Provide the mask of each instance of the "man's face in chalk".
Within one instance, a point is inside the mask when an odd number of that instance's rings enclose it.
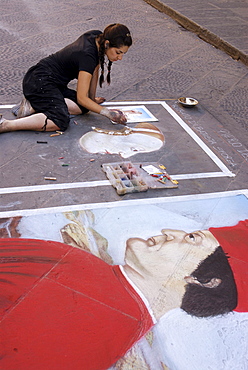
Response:
[[[189,269],[188,273],[190,274],[197,266],[199,262],[203,260],[217,248],[219,244],[212,234],[207,230],[198,231],[190,233],[187,233],[181,230],[175,230],[163,229],[161,235],[154,236],[145,240],[141,238],[131,238],[127,240],[127,243],[125,259],[126,264],[130,266],[143,275],[152,276],[162,279],[165,274],[165,271],[175,271],[181,268],[185,269]]]
[[[163,146],[163,141],[155,137],[148,135],[139,133],[135,133],[126,136],[122,135],[108,135],[96,132],[89,132],[83,136],[80,141],[81,146],[86,150],[91,153],[105,153],[118,154],[122,156],[123,158],[127,158],[138,153],[143,152],[149,152],[153,151],[158,150]]]

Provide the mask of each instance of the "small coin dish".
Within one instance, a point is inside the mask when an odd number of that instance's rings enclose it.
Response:
[[[197,105],[198,103],[198,102],[195,98],[187,97],[180,97],[178,100],[179,103],[186,107],[192,107]]]

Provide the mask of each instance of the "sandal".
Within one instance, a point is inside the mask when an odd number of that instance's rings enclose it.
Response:
[[[12,106],[11,112],[16,116],[17,116],[21,105],[21,101],[20,103],[16,105],[13,107]]]
[[[17,111],[17,115],[16,113],[17,118],[20,118],[25,117],[31,115],[33,110],[31,105],[29,101],[25,98],[23,98],[20,104],[20,106],[18,110],[16,109]]]

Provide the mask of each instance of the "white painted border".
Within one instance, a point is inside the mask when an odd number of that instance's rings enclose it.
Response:
[[[233,177],[235,176],[223,163],[209,148],[195,133],[177,114],[175,111],[164,102],[160,104],[164,105],[163,106],[173,117],[180,125],[193,139],[204,151],[213,161],[222,171],[224,175],[229,177]]]
[[[143,105],[147,104],[154,105],[162,105],[167,111],[180,125],[192,138],[213,161],[219,168],[221,172],[196,173],[188,174],[183,174],[171,175],[172,179],[182,180],[187,179],[211,178],[216,177],[233,177],[235,176],[213,152],[177,114],[171,107],[163,101],[140,101],[132,102],[129,101],[125,102],[106,102],[102,105],[109,106],[118,106],[125,105],[130,106],[130,102],[133,105]],[[24,186],[16,187],[0,188],[0,194],[8,194],[40,191],[57,190],[77,188],[81,188],[103,186],[110,186],[111,184],[108,180],[102,181],[79,182],[75,183],[49,184],[45,185]],[[0,105],[0,108],[11,108],[15,105]]]
[[[212,160],[219,168],[221,172],[200,173],[192,174],[185,174],[171,175],[173,179],[181,180],[184,179],[207,178],[212,177],[236,177],[213,152],[196,134],[168,104],[163,101],[139,101],[133,102],[127,101],[125,102],[105,102],[101,105],[110,106],[118,106],[125,105],[130,106],[130,104],[135,105],[143,105],[147,104],[154,105],[152,104],[158,105],[162,105],[164,108],[179,124],[189,135],[202,149]],[[13,107],[13,105],[0,105],[0,108],[9,108]],[[47,190],[51,190],[48,187]],[[82,187],[87,187],[83,185]]]
[[[110,202],[94,203],[71,205],[65,206],[51,207],[35,209],[31,209],[11,211],[0,212],[0,218],[6,218],[20,216],[26,216],[42,214],[50,214],[62,212],[66,212],[84,210],[90,210],[104,208],[110,208],[123,207],[143,205],[158,204],[174,202],[188,201],[208,199],[221,198],[230,196],[245,195],[248,199],[248,189],[241,190],[237,190],[220,192],[200,194],[185,195],[179,196],[168,197],[148,198],[143,199],[123,200]]]
[[[15,105],[16,104],[12,104],[10,105],[0,105],[0,109],[10,109],[14,107]]]
[[[104,186],[112,186],[109,180],[102,180],[100,181],[78,182],[74,183],[70,183],[52,184],[42,185],[24,186],[16,187],[0,188],[0,195],[7,194],[22,193],[29,192],[33,192],[55,190],[61,190],[77,188],[84,188]],[[218,177],[225,177],[226,175],[222,172],[204,173],[186,174],[171,176],[172,179],[184,180],[185,179],[207,178],[216,177],[216,174],[218,174]]]
[[[101,181],[96,181],[82,182],[70,183],[52,184],[42,185],[26,186],[14,187],[4,188],[0,188],[0,194],[10,194],[17,193],[34,192],[41,191],[56,190],[60,190],[76,188],[85,188],[103,186],[107,186],[112,184],[107,180],[103,180]]]
[[[212,177],[226,176],[229,177],[236,177],[213,152],[196,134],[169,105],[163,101],[149,101],[143,102],[137,101],[132,103],[133,105],[150,104],[150,105],[155,104],[161,104],[164,108],[180,125],[189,135],[202,149],[213,161],[219,168],[222,172],[222,174],[219,172],[212,172]],[[131,102],[119,102],[109,103],[105,102],[104,105],[129,105]],[[200,178],[210,177],[208,173],[207,177],[203,172],[202,174],[197,174],[196,178]],[[174,175],[172,179],[179,179],[178,175]],[[185,178],[192,178],[193,173],[190,177]],[[181,175],[179,175],[182,179]]]

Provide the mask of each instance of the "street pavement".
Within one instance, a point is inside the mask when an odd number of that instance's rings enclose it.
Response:
[[[189,0],[185,1],[179,0],[144,0],[148,3],[168,15],[187,29],[195,33],[204,40],[224,51],[236,59],[248,65],[248,0],[231,1],[227,0],[215,0],[210,2],[199,0]]]
[[[72,42],[81,34],[90,29],[101,29],[113,22],[125,23],[130,29],[133,37],[133,45],[121,61],[112,67],[112,84],[98,90],[98,95],[106,98],[110,105],[116,102],[143,102],[159,120],[155,124],[165,135],[165,145],[161,150],[150,153],[139,153],[129,159],[135,163],[163,163],[174,178],[179,180],[179,187],[175,189],[151,190],[144,193],[136,193],[119,196],[113,188],[105,183],[106,178],[100,166],[104,163],[124,161],[119,155],[101,154],[91,154],[83,151],[79,145],[79,138],[94,126],[113,129],[113,125],[106,119],[94,114],[79,116],[71,122],[70,128],[61,136],[50,137],[50,133],[20,132],[0,134],[0,160],[1,178],[0,211],[3,216],[25,209],[34,209],[133,199],[141,199],[238,190],[247,188],[248,142],[247,116],[248,74],[245,57],[247,53],[247,18],[242,8],[247,2],[233,2],[232,7],[222,1],[215,1],[209,4],[202,1],[192,2],[162,1],[185,17],[187,24],[198,24],[202,28],[210,30],[205,35],[216,35],[219,40],[224,40],[219,48],[200,38],[195,30],[191,31],[183,24],[143,0],[86,0],[82,1],[50,0],[41,1],[35,0],[15,0],[1,3],[0,73],[0,96],[1,112],[7,118],[14,118],[8,107],[19,102],[22,94],[21,85],[23,76],[27,69],[42,58]],[[200,102],[195,108],[185,108],[176,101],[181,96],[195,97]],[[240,52],[233,57],[222,46],[228,44]],[[43,180],[48,176],[56,178],[56,182]],[[74,187],[75,183],[86,184],[78,188]],[[40,191],[30,186],[41,186]],[[36,142],[45,140],[46,144]],[[117,125],[114,129],[122,129]]]

